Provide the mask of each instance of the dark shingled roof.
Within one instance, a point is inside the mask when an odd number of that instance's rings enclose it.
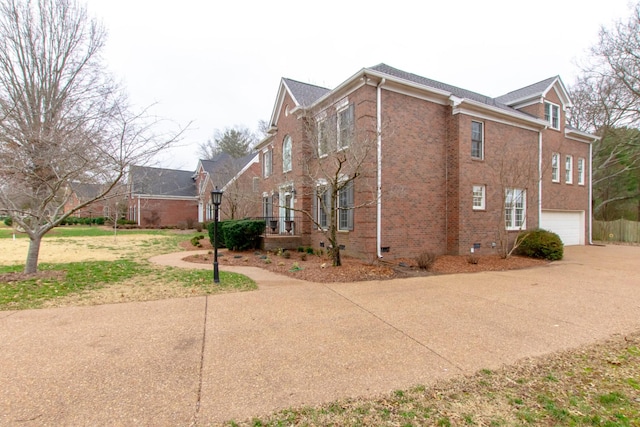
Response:
[[[196,197],[196,188],[192,170],[188,171],[158,168],[138,166],[132,166],[130,170],[130,182],[132,186],[132,194],[140,194],[162,196],[189,197]]]
[[[80,200],[85,200],[92,199],[99,195],[103,188],[103,185],[99,184],[84,183],[76,182],[71,182],[70,186],[72,190]]]
[[[295,102],[303,108],[311,105],[331,90],[329,89],[318,86],[305,83],[286,78],[283,78],[284,83],[290,91],[294,98]]]
[[[554,76],[544,80],[522,88],[518,89],[496,98],[500,102],[507,104],[523,99],[527,99],[538,96],[541,96],[558,77],[559,76]]]
[[[222,188],[241,170],[255,157],[256,153],[249,154],[240,158],[234,158],[230,155],[226,153],[220,153],[212,159],[204,159],[200,160],[204,170],[208,173],[214,185]]]
[[[394,68],[383,63],[382,63],[367,69],[382,73],[418,84],[448,92],[458,97],[472,100],[495,107],[516,111],[505,104],[491,97],[487,96],[471,91],[447,84],[420,76]]]

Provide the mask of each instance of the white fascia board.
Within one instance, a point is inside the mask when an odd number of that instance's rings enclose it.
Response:
[[[278,129],[272,126],[269,130],[269,135],[268,135],[259,142],[254,149],[258,151],[262,150],[265,146],[269,144],[274,137],[275,131]],[[271,132],[273,129],[273,135]]]
[[[601,137],[574,129],[565,129],[565,137],[569,139],[590,144],[601,139]]]
[[[284,78],[281,78],[280,84],[269,124],[271,128],[275,127],[278,121],[280,112],[282,108],[286,94],[289,94],[294,103],[296,107],[294,108],[299,108],[299,103],[293,95],[290,90],[285,83]]]
[[[544,98],[540,96],[537,96],[533,98],[528,98],[520,100],[516,103],[504,104],[509,106],[514,109],[520,109],[529,106],[537,104],[543,103],[544,99]]]
[[[543,94],[544,97],[546,97],[547,93],[553,88],[556,93],[561,100],[564,106],[568,108],[572,107],[572,103],[569,94],[560,77],[558,76],[549,87]],[[558,90],[559,87],[559,92]]]
[[[463,113],[468,115],[517,126],[529,130],[540,131],[548,126],[548,122],[534,117],[528,117],[521,113],[515,113],[502,109],[467,99],[463,99],[453,111],[453,115]]]

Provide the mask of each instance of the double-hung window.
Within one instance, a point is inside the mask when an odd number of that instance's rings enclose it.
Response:
[[[484,210],[486,205],[485,204],[485,185],[473,185],[473,210]]]
[[[272,149],[267,149],[267,150],[263,152],[263,162],[262,166],[263,170],[263,177],[266,178],[272,175]]]
[[[348,106],[342,109],[337,112],[337,124],[338,130],[337,147],[339,150],[348,147],[351,143],[354,133],[355,122],[354,117],[354,104],[349,104]]]
[[[566,155],[565,160],[565,183],[570,184],[572,184],[573,180],[573,157],[570,155]]]
[[[338,213],[338,229],[344,231],[353,230],[353,218],[354,198],[353,181],[350,181],[339,190],[338,205],[339,210]]]
[[[484,126],[482,122],[472,121],[471,138],[471,154],[472,158],[483,159]]]
[[[266,195],[267,196],[263,196],[263,216],[265,220],[269,220],[273,214],[272,203],[272,199],[270,196]]]
[[[551,170],[552,178],[552,182],[558,182],[560,181],[559,168],[559,163],[560,157],[559,153],[553,153],[552,155]]]
[[[329,188],[325,185],[320,185],[316,187],[316,202],[317,206],[316,213],[316,220],[320,228],[324,230],[328,229],[328,220],[329,216],[328,213],[331,208],[330,204],[331,200],[331,193]]]
[[[550,123],[552,128],[558,130],[560,129],[560,109],[558,105],[547,102],[544,102],[544,108],[545,120]]]
[[[522,189],[507,189],[505,192],[505,226],[507,230],[518,230],[526,228],[526,190]]]
[[[322,119],[318,124],[318,156],[323,157],[327,155],[329,151],[330,131],[330,119]]]
[[[584,185],[585,183],[585,159],[583,158],[578,158],[577,168],[578,176],[578,185]]]

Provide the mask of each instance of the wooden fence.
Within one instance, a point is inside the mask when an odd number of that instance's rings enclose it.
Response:
[[[619,219],[614,221],[593,221],[593,240],[604,241],[629,242],[640,243],[640,222]]]

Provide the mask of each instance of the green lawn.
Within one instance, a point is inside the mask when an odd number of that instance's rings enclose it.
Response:
[[[104,261],[91,260],[78,262],[56,263],[39,263],[39,274],[33,277],[26,277],[20,273],[24,270],[24,264],[0,266],[0,310],[14,310],[38,308],[48,301],[81,294],[86,299],[91,299],[93,291],[103,290],[109,286],[126,283],[129,288],[143,288],[148,294],[159,288],[171,288],[172,295],[188,296],[207,295],[225,292],[231,292],[252,290],[257,288],[255,282],[243,275],[232,273],[220,272],[221,283],[213,285],[212,270],[182,269],[154,265],[147,261],[148,256],[178,251],[178,243],[190,240],[193,235],[203,233],[179,234],[169,230],[121,230],[118,235],[137,234],[146,234],[154,237],[140,241],[116,241],[109,239],[99,239],[89,244],[87,249],[115,254],[120,259]],[[45,236],[44,246],[48,241],[55,244],[61,251],[72,249],[79,245],[79,238],[109,236],[113,236],[113,230],[97,227],[69,226],[57,228]],[[0,226],[0,238],[12,237],[12,229]],[[135,296],[123,295],[122,302],[132,298],[136,301]],[[85,238],[83,245],[87,246]]]

